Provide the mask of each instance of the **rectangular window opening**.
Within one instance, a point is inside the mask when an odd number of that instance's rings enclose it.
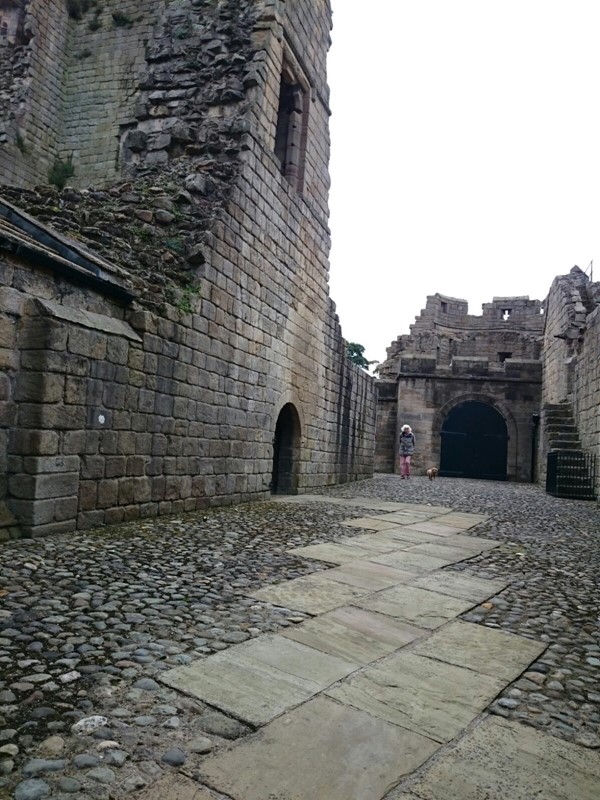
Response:
[[[508,359],[512,358],[512,352],[500,352],[498,353],[499,363],[503,363]]]
[[[299,79],[297,74],[288,63],[284,63],[281,76],[278,113],[275,137],[275,155],[279,163],[281,173],[292,186],[300,193],[303,187],[309,95],[304,83]]]

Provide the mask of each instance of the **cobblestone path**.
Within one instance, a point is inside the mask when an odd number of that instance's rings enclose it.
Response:
[[[285,551],[365,533],[341,524],[344,519],[364,517],[365,509],[351,502],[356,497],[440,506],[489,516],[477,529],[477,535],[502,542],[498,548],[446,569],[511,582],[499,595],[463,614],[464,619],[549,644],[547,651],[492,704],[491,711],[586,748],[600,748],[600,516],[596,504],[552,498],[533,486],[472,481],[415,478],[402,482],[392,475],[320,492],[339,501],[262,503],[158,521],[141,521],[101,531],[6,544],[0,551],[0,798],[64,800],[69,797],[105,799],[148,795],[156,778],[181,765],[191,774],[205,753],[250,731],[248,727],[157,682],[163,672],[268,632],[296,626],[309,616],[248,597],[252,590],[332,567]]]

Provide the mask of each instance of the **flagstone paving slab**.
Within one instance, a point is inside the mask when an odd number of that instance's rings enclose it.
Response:
[[[448,596],[437,592],[429,591],[413,585],[405,586],[399,585],[356,601],[355,604],[362,608],[391,616],[418,627],[432,630],[454,618],[469,609],[474,605],[473,601]]]
[[[505,680],[474,672],[470,670],[401,651],[375,667],[369,668],[343,683],[327,690],[326,695],[365,711],[375,716],[414,731],[440,742],[448,742],[459,733],[483,710],[505,685]]]
[[[394,512],[396,513],[387,514],[374,518],[373,519],[387,525],[407,525],[423,523],[436,515],[427,513],[425,514],[419,514],[415,512]]]
[[[440,543],[425,543],[421,544],[416,544],[407,549],[409,553],[417,553],[443,559],[448,559],[448,563],[457,563],[475,557],[477,554],[470,550],[456,546],[451,546]]]
[[[437,631],[414,647],[411,652],[451,664],[464,667],[491,676],[495,676],[509,682],[522,672],[546,650],[547,645],[500,630],[458,620]]]
[[[406,644],[406,635],[425,636],[428,630],[418,628],[397,620],[387,615],[354,606],[339,608],[325,615],[320,619],[329,619],[346,627],[374,638],[382,642],[391,644],[396,649]]]
[[[306,622],[282,632],[282,636],[346,660],[364,665],[372,662],[423,636],[425,631],[385,616],[350,607],[345,615],[334,612]]]
[[[358,666],[357,662],[328,655],[301,644],[285,639],[279,633],[259,637],[230,650],[231,658],[239,662],[252,664],[258,662],[274,668],[295,678],[313,681],[323,688],[353,672]]]
[[[329,543],[322,543],[324,544],[311,545],[304,547],[294,548],[288,551],[289,553],[303,557],[331,563],[340,564],[357,559],[366,559],[377,553],[375,551],[347,544]]]
[[[598,800],[600,785],[600,751],[579,747],[516,722],[490,717],[439,758],[410,789],[419,800],[533,800]]]
[[[485,515],[474,514],[455,512],[451,512],[445,515],[440,520],[443,524],[452,526],[463,529],[469,529],[484,522],[489,518]]]
[[[451,597],[470,601],[472,605],[482,602],[504,590],[508,585],[510,581],[490,580],[471,575],[465,572],[459,572],[451,570],[441,570],[421,575],[413,580],[411,585]]]
[[[444,566],[455,563],[458,559],[451,557],[447,558],[431,556],[417,553],[413,553],[408,550],[398,550],[392,553],[378,554],[371,556],[368,560],[408,571],[421,572],[428,572],[442,568]]]
[[[420,766],[439,746],[427,738],[396,726],[354,708],[342,705],[325,698],[317,698],[270,724],[254,736],[243,740],[205,759],[200,768],[205,783],[237,800],[379,800],[404,776]]]
[[[427,533],[435,536],[439,538],[455,535],[460,528],[455,525],[446,524],[440,521],[434,520],[419,522],[418,520],[410,526],[412,530],[419,531],[423,533]]]
[[[359,664],[327,654],[277,635],[261,637],[205,659],[161,673],[160,681],[187,694],[198,698],[254,725],[265,724],[283,712],[311,698],[320,691],[356,670]]]
[[[442,506],[437,506],[421,503],[413,503],[407,502],[398,504],[401,508],[406,510],[423,511],[431,512],[433,514],[449,513],[453,511],[452,507]]]
[[[372,517],[366,517],[362,518],[353,519],[342,521],[342,525],[349,527],[354,527],[376,531],[379,530],[385,530],[396,527],[399,523],[395,521],[379,519]]]
[[[371,561],[353,561],[329,570],[325,574],[328,579],[351,585],[365,590],[376,591],[402,583],[408,583],[418,577],[418,573],[401,570],[381,564],[377,564]]]
[[[345,537],[338,542],[344,545],[364,547],[374,551],[384,553],[399,549],[399,544],[390,538],[379,538],[378,532],[372,532],[349,537]]]
[[[397,542],[400,549],[404,549],[406,544],[415,544],[431,542],[436,543],[440,543],[440,537],[427,533],[414,530],[412,527],[404,526],[406,527],[400,526],[384,531],[365,534],[373,539],[377,542],[389,542],[393,543]]]
[[[340,582],[328,576],[331,571],[327,570],[311,575],[299,578],[253,591],[249,596],[276,605],[312,614],[319,614],[349,603],[365,594],[365,589]]]
[[[394,511],[378,515],[374,518],[386,521],[397,519],[402,519],[407,516],[413,516],[422,520],[423,521],[432,517],[439,516],[436,512],[427,507],[422,506],[418,507],[414,506],[411,508],[407,508],[407,507]]]
[[[160,676],[161,681],[171,687],[216,707],[237,718],[255,725],[265,724],[283,712],[313,697],[319,690],[319,686],[311,681],[302,681],[261,664],[241,665],[230,660],[228,652],[167,671]]]

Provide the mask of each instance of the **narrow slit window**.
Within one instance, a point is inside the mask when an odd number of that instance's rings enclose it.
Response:
[[[280,88],[278,113],[275,140],[275,155],[279,163],[281,173],[298,192],[302,190],[304,167],[304,160],[307,116],[308,107],[307,102],[307,94],[302,84],[290,68],[286,65],[282,72]]]

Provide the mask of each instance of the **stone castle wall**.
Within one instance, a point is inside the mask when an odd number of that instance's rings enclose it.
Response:
[[[129,124],[135,119],[135,106],[140,77],[146,69],[145,48],[167,0],[106,0],[94,4],[77,19],[69,15],[67,0],[23,0],[21,32],[15,43],[0,49],[0,64],[3,100],[0,111],[0,169],[4,182],[19,186],[47,183],[49,171],[57,159],[64,163],[71,160],[76,172],[69,182],[73,184],[105,186],[119,177],[118,156],[121,126]]]
[[[567,402],[572,410],[582,449],[586,452],[596,456],[600,465],[600,325],[598,312],[600,303],[600,283],[594,283],[578,267],[574,267],[569,274],[556,277],[548,295],[548,309],[543,346],[543,403],[553,404]],[[545,478],[545,465],[548,448],[547,436],[542,435],[540,442],[540,478]],[[600,497],[600,469],[596,473],[598,494]]]
[[[536,359],[540,357],[541,337],[544,322],[542,302],[524,297],[494,298],[492,302],[484,304],[481,316],[469,315],[467,301],[436,294],[427,298],[426,306],[410,327],[411,334],[399,336],[387,350],[387,359],[380,367],[381,377],[393,377],[403,353],[424,353],[435,354],[438,364],[448,365],[454,357],[479,357],[488,359],[490,363],[501,363],[507,358]]]
[[[297,401],[303,423],[299,490],[306,490],[330,481],[360,477],[368,467],[370,453],[369,404],[373,400],[369,376],[346,361],[343,351],[332,354],[331,365],[343,379],[342,393],[348,404],[349,447],[344,451],[328,432],[336,427],[336,387],[330,387],[330,394],[314,398],[305,393],[285,392],[277,381],[270,382],[258,361],[240,348],[225,361],[218,342],[210,336],[217,308],[207,300],[196,300],[194,314],[170,305],[160,316],[141,310],[127,312],[92,291],[72,291],[62,304],[52,299],[65,283],[40,272],[33,279],[30,267],[4,262],[0,331],[6,360],[0,385],[2,454],[6,471],[0,499],[7,499],[24,532],[42,535],[160,514],[175,513],[267,495],[272,472],[273,440],[277,413],[284,399]]]
[[[65,0],[24,0],[21,11],[21,34],[14,43],[0,49],[0,65],[3,99],[0,108],[0,171],[2,182],[15,185],[32,185],[38,182],[46,182],[49,169],[56,155],[61,131],[61,115],[64,99],[64,75],[69,63],[68,41],[69,35],[68,14]]]
[[[331,20],[328,2],[222,2],[193,0],[167,4],[146,47],[146,66],[135,93],[135,116],[120,125],[120,182],[102,188],[6,189],[7,197],[43,223],[78,241],[119,268],[138,300],[130,307],[21,262],[7,265],[4,281],[21,310],[7,316],[16,338],[6,348],[12,363],[6,391],[11,424],[6,426],[8,482],[7,501],[32,535],[266,496],[272,478],[275,428],[280,410],[291,402],[299,416],[298,491],[372,475],[375,404],[374,380],[348,361],[335,308],[328,295],[328,92],[324,70]],[[303,87],[301,174],[292,182],[275,153],[282,73],[290,69]],[[65,107],[65,119],[81,102],[72,94]]]
[[[490,303],[484,304],[482,316],[469,315],[466,301],[437,294],[428,297],[426,307],[416,319],[409,335],[400,336],[388,349],[388,359],[378,368],[381,375],[376,438],[376,466],[383,471],[399,471],[397,450],[399,433],[403,424],[410,424],[418,442],[412,466],[418,474],[440,463],[442,426],[449,412],[466,402],[481,403],[498,411],[505,421],[508,434],[506,475],[509,480],[527,481],[531,479],[534,429],[533,415],[539,412],[540,404],[542,366],[539,360],[544,319],[542,302],[524,297],[496,298]],[[397,396],[392,402],[392,385]],[[392,414],[395,409],[396,418],[392,423]]]

